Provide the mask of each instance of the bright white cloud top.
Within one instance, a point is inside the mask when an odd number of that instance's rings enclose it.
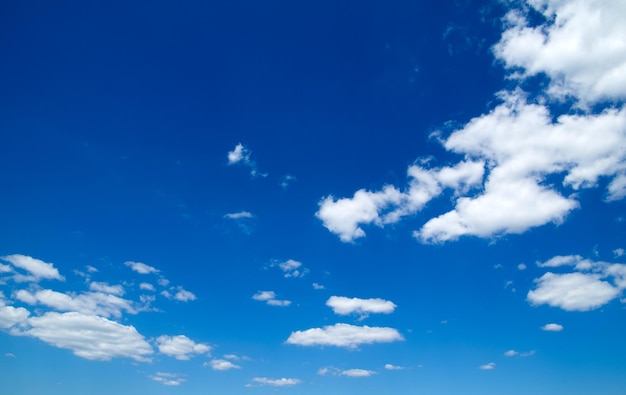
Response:
[[[156,341],[158,349],[161,353],[175,358],[179,360],[188,360],[197,354],[207,354],[211,351],[211,347],[206,344],[196,343],[184,335],[172,336],[162,335],[157,338]]]
[[[333,346],[340,347],[355,348],[362,344],[385,343],[405,340],[404,338],[395,328],[383,327],[355,326],[348,324],[338,323],[338,324],[326,326],[322,328],[313,328],[306,330],[293,332],[286,341],[287,344],[306,346]]]
[[[371,313],[376,313],[389,314],[393,312],[397,306],[393,302],[378,298],[363,299],[357,298],[351,298],[339,296],[332,296],[327,300],[326,305],[332,308],[334,313],[341,315],[357,314],[364,315]]]

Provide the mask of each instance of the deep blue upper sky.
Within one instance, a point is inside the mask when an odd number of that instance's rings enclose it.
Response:
[[[147,2],[5,2],[0,7],[0,357],[1,392],[9,394],[208,393],[391,394],[620,394],[625,386],[624,333],[626,150],[626,83],[624,79],[626,31],[616,16],[625,8],[618,2],[543,1],[529,2],[321,1]]]

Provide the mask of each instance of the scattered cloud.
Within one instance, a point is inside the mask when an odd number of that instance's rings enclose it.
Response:
[[[140,283],[139,288],[142,290],[150,291],[154,291],[156,290],[154,286],[152,284],[148,283]]]
[[[6,354],[5,352],[5,357],[10,358],[16,358],[16,355],[12,353],[8,352]]]
[[[175,358],[179,360],[188,360],[197,354],[207,354],[212,350],[210,345],[199,343],[195,343],[194,341],[183,335],[173,336],[162,335],[157,338],[156,341],[158,349],[161,353]]]
[[[325,289],[324,285],[319,284],[315,282],[312,285],[315,290],[320,290]]]
[[[260,291],[255,294],[252,297],[253,300],[262,301],[266,302],[268,305],[285,307],[290,305],[292,301],[286,300],[280,300],[276,299],[276,294],[272,291]]]
[[[20,254],[11,255],[0,257],[1,260],[8,262],[16,268],[26,271],[31,274],[26,276],[22,275],[17,275],[14,277],[15,281],[23,282],[26,281],[38,281],[42,279],[47,279],[63,281],[66,279],[59,274],[58,270],[54,266],[54,264],[45,262],[44,261]]]
[[[123,287],[120,285],[110,285],[106,283],[102,282],[91,282],[89,286],[90,290],[102,293],[110,294],[120,296],[124,295],[125,292]]]
[[[495,369],[496,364],[493,362],[489,362],[489,363],[482,365],[479,368],[482,370],[490,370]]]
[[[626,251],[622,248],[618,248],[614,250],[613,251],[615,257],[620,257],[624,256],[625,252]]]
[[[265,177],[268,175],[265,173],[259,173],[257,165],[255,161],[251,159],[251,151],[242,144],[238,143],[232,151],[229,151],[227,156],[228,160],[228,165],[237,165],[237,164],[245,166],[250,169],[250,173],[252,177],[260,176]]]
[[[504,354],[504,356],[511,357],[517,356],[522,357],[527,357],[531,356],[535,354],[535,351],[533,350],[526,352],[519,352],[511,349],[511,350],[506,351]]]
[[[541,327],[542,331],[558,332],[562,331],[564,328],[562,325],[554,323],[550,323]]]
[[[223,359],[214,359],[209,362],[204,364],[206,366],[210,366],[213,370],[224,371],[234,369],[240,369],[241,367],[227,360]]]
[[[28,318],[29,329],[25,330],[24,334],[37,338],[56,347],[72,350],[75,355],[86,359],[107,361],[115,357],[121,357],[130,358],[142,362],[149,362],[149,357],[153,352],[152,348],[133,326],[126,326],[99,316],[73,312],[60,313],[54,312],[48,312],[40,316]]]
[[[240,211],[242,212],[231,213],[225,214],[224,217],[225,218],[237,220],[238,219],[253,218],[253,216],[250,212],[246,211]]]
[[[393,302],[378,298],[365,299],[336,296],[332,296],[327,300],[326,305],[332,308],[335,314],[341,315],[358,314],[365,317],[370,313],[376,313],[389,314],[393,312],[397,306]]]
[[[517,265],[517,269],[520,270],[524,270],[528,267],[523,263],[521,263]]]
[[[297,180],[297,179],[295,176],[286,174],[288,175],[286,175],[282,176],[280,180],[280,185],[283,189],[287,189],[289,185],[293,182]]]
[[[187,380],[184,379],[178,376],[180,375],[171,373],[157,372],[155,375],[149,376],[150,379],[168,386],[178,386]]]
[[[404,370],[405,368],[406,367],[400,366],[399,366],[391,364],[385,364],[384,368],[387,370]]]
[[[519,354],[520,353],[514,350],[509,350],[504,353],[505,356],[510,357],[515,356]]]
[[[8,329],[16,325],[25,324],[31,312],[22,307],[7,306],[0,298],[0,329]]]
[[[140,274],[160,273],[158,272],[160,271],[153,267],[148,265],[141,262],[126,261],[124,264],[129,267],[134,271]]]
[[[303,277],[308,273],[308,269],[304,268],[301,262],[291,259],[283,262],[276,262],[272,263],[272,266],[278,266],[283,273],[285,278],[292,278]]]
[[[286,378],[274,379],[263,377],[256,377],[251,380],[255,383],[262,385],[266,385],[280,387],[297,385],[297,384],[301,383],[301,380],[293,378]]]
[[[535,289],[530,290],[527,295],[527,300],[534,305],[547,304],[554,307],[559,307],[567,311],[585,311],[597,308],[620,296],[626,287],[626,265],[592,261],[576,255],[569,256],[556,256],[545,262],[537,262],[538,267],[560,268],[573,266],[574,272],[566,273],[558,273],[548,272],[535,280]]]
[[[381,327],[357,326],[339,323],[338,324],[326,326],[322,328],[313,328],[303,331],[292,332],[285,343],[304,346],[331,346],[351,348],[355,348],[362,344],[385,343],[404,340],[403,336],[394,328]]]
[[[378,372],[362,369],[348,369],[343,371],[342,370],[341,375],[354,378],[367,377],[368,377],[377,373]]]

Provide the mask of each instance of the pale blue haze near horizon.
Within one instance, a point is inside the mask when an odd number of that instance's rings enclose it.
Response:
[[[70,1],[6,1],[0,7],[0,393],[8,395],[91,394],[234,394],[622,395],[626,393],[626,54],[626,2],[606,0],[315,1],[140,2]]]

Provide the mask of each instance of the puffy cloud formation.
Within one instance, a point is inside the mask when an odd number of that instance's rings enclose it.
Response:
[[[241,143],[238,143],[233,150],[228,152],[227,156],[228,160],[228,165],[234,165],[238,164],[243,165],[250,168],[250,173],[252,177],[259,176],[265,177],[268,174],[263,174],[258,172],[257,166],[256,162],[251,159],[251,151]]]
[[[144,263],[140,262],[127,261],[124,264],[129,267],[134,271],[140,274],[146,274],[157,273],[160,271],[159,270],[155,268]]]
[[[479,368],[482,370],[491,370],[495,369],[496,364],[493,362],[489,362],[489,363],[482,365]]]
[[[208,364],[213,370],[224,371],[232,369],[240,369],[241,367],[227,360],[223,359],[212,359]],[[205,365],[207,365],[206,362]]]
[[[321,328],[313,328],[303,331],[292,332],[285,343],[304,346],[333,346],[340,347],[355,348],[362,344],[385,343],[404,340],[403,336],[394,328],[384,327],[354,326],[354,325],[339,323],[334,325]]]
[[[183,335],[173,336],[161,335],[156,340],[159,352],[175,358],[179,360],[188,360],[196,354],[206,354],[211,351],[211,347],[208,345],[200,343],[195,343],[194,341]]]
[[[365,299],[355,298],[350,298],[338,296],[332,296],[327,300],[326,305],[332,308],[335,314],[344,315],[348,315],[354,313],[363,315],[367,315],[369,313],[378,313],[389,314],[393,312],[397,306],[393,302],[378,298]]]
[[[291,259],[283,262],[276,263],[277,265],[282,272],[284,273],[284,277],[288,278],[293,277],[293,278],[305,276],[308,272],[308,269],[304,268],[303,267],[301,262]]]
[[[536,287],[528,292],[527,299],[533,305],[545,304],[568,311],[585,311],[595,309],[606,304],[621,295],[626,286],[626,264],[612,264],[604,262],[595,262],[575,255],[573,256],[556,256],[545,262],[537,262],[538,267],[556,268],[573,266],[574,272],[566,273],[558,273],[548,272],[535,280]]]
[[[26,276],[20,275],[16,276],[14,280],[21,281],[37,281],[43,279],[50,279],[63,281],[64,277],[60,275],[58,271],[52,263],[48,263],[38,259],[32,258],[33,257],[17,254],[0,257],[0,259],[8,262],[16,268],[22,269],[28,272],[30,275]],[[5,269],[2,271],[9,271]]]
[[[99,316],[83,314],[78,312],[68,312],[64,313],[48,312],[41,316],[29,318],[28,323],[31,327],[23,333],[37,338],[56,347],[72,350],[75,355],[88,359],[97,360],[109,360],[115,357],[125,357],[144,362],[149,361],[148,356],[153,353],[153,349],[137,331],[133,326],[126,326]]]
[[[554,323],[550,323],[541,327],[542,330],[544,331],[559,332],[563,330],[564,328],[562,325]]]
[[[186,381],[184,378],[179,377],[179,375],[171,373],[157,372],[155,375],[149,376],[149,378],[164,385],[169,386],[178,386],[182,383]]]
[[[602,178],[608,181],[606,201],[621,200],[626,196],[626,113],[623,102],[626,97],[626,26],[620,16],[626,12],[626,3],[614,1],[533,0],[506,15],[507,26],[493,53],[520,83],[540,73],[548,78],[549,88],[530,99],[521,88],[498,93],[501,103],[487,113],[477,117],[445,137],[441,132],[435,133],[446,150],[463,156],[459,164],[437,168],[413,165],[408,168],[408,186],[404,191],[390,184],[377,191],[358,190],[352,197],[338,198],[327,196],[321,200],[316,215],[326,228],[347,243],[365,236],[364,225],[385,226],[420,211],[427,202],[439,196],[449,187],[454,193],[454,208],[429,220],[413,233],[418,240],[427,243],[445,242],[464,236],[492,237],[504,234],[520,234],[531,228],[551,223],[560,224],[579,204],[573,191],[596,187]],[[578,106],[553,114],[551,103],[565,96]],[[527,16],[530,11],[544,15],[544,19],[532,26]],[[590,104],[598,105],[593,112],[588,108]]]

